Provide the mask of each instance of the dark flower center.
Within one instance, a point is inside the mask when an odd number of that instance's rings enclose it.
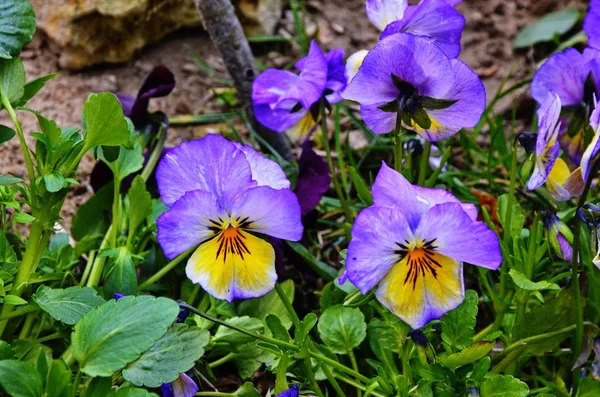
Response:
[[[417,87],[397,76],[392,73],[391,78],[394,84],[399,91],[397,98],[380,106],[379,109],[386,112],[397,113],[405,125],[410,126],[418,125],[421,129],[427,129],[431,127],[431,119],[425,109],[435,110],[436,109],[446,109],[458,101],[454,100],[448,100],[419,95]]]

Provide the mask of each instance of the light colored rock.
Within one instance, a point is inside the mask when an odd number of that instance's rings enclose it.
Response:
[[[117,63],[129,61],[136,51],[161,39],[166,35],[183,27],[200,25],[200,19],[193,0],[30,0],[35,10],[38,28],[45,31],[61,53],[59,61],[62,68],[79,69],[98,63]],[[236,0],[236,5],[248,35],[273,34],[281,14],[282,0]]]

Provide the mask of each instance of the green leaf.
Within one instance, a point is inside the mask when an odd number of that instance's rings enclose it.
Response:
[[[596,397],[600,395],[600,382],[597,381],[589,377],[586,377],[581,380],[580,388],[578,396],[581,397]]]
[[[481,397],[525,397],[530,393],[527,384],[509,375],[499,375],[487,379],[481,384],[480,393]]]
[[[399,345],[397,335],[393,326],[384,320],[374,319],[369,322],[368,327],[368,335],[369,343],[376,357],[384,364],[386,368],[391,369],[395,368],[394,354],[399,351]]]
[[[0,175],[0,186],[4,186],[13,184],[21,182],[23,182],[23,179],[11,176],[8,176]]]
[[[242,316],[247,316],[260,319],[264,322],[269,314],[277,316],[286,330],[289,330],[292,324],[292,321],[280,298],[274,289],[267,294],[258,298],[244,300],[239,304],[237,312]],[[289,300],[292,304],[294,300],[295,287],[293,280],[286,280],[280,285]]]
[[[516,237],[520,236],[521,232],[523,228],[525,219],[521,208],[519,204],[515,201],[513,205],[511,220],[511,226],[510,228],[511,236]],[[498,213],[502,227],[506,230],[507,226],[505,224],[507,207],[508,205],[508,195],[504,194],[499,197],[498,202]]]
[[[265,356],[266,352],[255,344],[251,343],[240,347],[240,352],[235,355],[233,361],[238,371],[239,376],[243,379],[249,379],[263,364],[260,359]]]
[[[7,263],[17,263],[17,258],[13,248],[12,247],[5,234],[1,229],[0,232],[0,264]]]
[[[0,360],[6,360],[14,358],[15,356],[14,352],[10,344],[2,340],[0,340]]]
[[[125,387],[120,387],[117,391],[113,391],[108,397],[159,397],[154,393],[152,393],[144,389],[139,388]]]
[[[566,33],[573,28],[580,18],[580,14],[578,10],[573,8],[569,8],[549,14],[523,29],[515,38],[513,44],[513,48],[525,48],[541,42],[552,41],[555,37]]]
[[[126,144],[129,140],[129,132],[121,104],[115,95],[111,93],[106,92],[91,95],[84,104],[83,115],[86,127],[85,143],[85,147],[92,148],[99,146],[116,146]]]
[[[107,250],[101,252],[100,257],[110,257],[110,263],[106,270],[104,288],[104,296],[112,297],[116,292],[125,295],[135,295],[137,290],[137,276],[134,261],[134,256],[126,246],[113,249]]]
[[[179,307],[175,301],[162,297],[142,296],[136,297],[128,296],[116,301],[112,300],[100,306],[89,311],[77,324],[72,335],[73,354],[79,363],[81,371],[90,376],[111,376],[114,372],[124,368],[126,364],[138,358],[140,354],[152,347],[156,340],[164,335],[179,313]]]
[[[48,192],[53,193],[57,192],[68,186],[68,184],[65,180],[64,176],[59,172],[55,172],[57,173],[47,174],[43,177],[46,188]]]
[[[3,125],[0,125],[0,145],[8,141],[13,138],[16,134],[16,133],[13,129]]]
[[[23,223],[28,223],[34,221],[35,219],[36,218],[31,215],[23,212],[19,212],[14,214],[12,218],[14,222]]]
[[[27,304],[27,301],[15,295],[7,295],[5,296],[4,297],[4,301],[6,304],[15,305],[22,305]]]
[[[12,104],[18,101],[24,95],[25,73],[22,61],[18,58],[13,59],[0,59],[0,91],[2,95],[6,95],[10,103]]]
[[[235,396],[242,397],[260,397],[261,395],[256,389],[253,384],[252,382],[247,382],[239,388],[234,394]]]
[[[104,187],[87,201],[79,207],[72,223],[71,232],[76,241],[82,241],[86,236],[96,236],[102,238],[105,234],[109,227],[109,223],[104,212],[110,213],[113,200],[113,184],[109,184]]]
[[[527,278],[524,274],[520,272],[515,269],[510,269],[509,274],[515,284],[520,288],[526,290],[534,291],[547,290],[560,290],[560,288],[557,284],[548,282],[549,281],[543,280],[538,282],[534,282]]]
[[[372,195],[366,183],[360,174],[355,167],[350,166],[348,170],[352,182],[357,192],[357,194],[360,199],[365,205],[369,206],[373,204],[373,200]]]
[[[125,177],[142,169],[144,161],[143,150],[139,144],[136,144],[132,149],[128,149],[123,146],[119,147],[119,154],[117,159],[111,162],[106,159],[104,152],[101,147],[98,150],[98,157],[102,159],[109,167],[113,172],[115,179],[122,181]]]
[[[168,329],[166,334],[156,341],[152,347],[141,355],[139,359],[128,365],[122,372],[124,378],[137,386],[143,386],[155,388],[164,383],[169,383],[177,379],[180,373],[188,371],[204,353],[204,347],[209,343],[210,335],[207,330],[182,324],[174,324]]]
[[[62,359],[56,359],[58,360],[53,360],[48,371],[46,382],[45,395],[55,397],[70,397],[73,395],[72,388],[72,374],[70,370],[66,365]]]
[[[45,82],[59,75],[56,73],[52,73],[52,74],[41,76],[25,84],[24,89],[24,93],[20,100],[15,103],[15,107],[16,106],[22,107],[23,106],[42,89],[45,84]]]
[[[39,306],[53,318],[66,324],[72,325],[77,323],[81,318],[93,308],[101,305],[106,302],[102,297],[98,296],[95,289],[88,287],[70,287],[66,289],[53,289],[43,285],[38,288],[32,298]]]
[[[22,48],[32,40],[36,25],[34,10],[28,0],[0,0],[0,58],[9,59],[18,56]]]
[[[442,356],[438,357],[439,363],[452,370],[464,365],[470,364],[479,360],[488,355],[494,347],[495,342],[485,341],[475,342],[475,343],[459,352],[446,356]]]
[[[214,337],[214,342],[222,342],[237,345],[246,344],[255,341],[255,338],[241,333],[232,329],[221,325],[217,330]],[[227,323],[255,333],[262,333],[264,330],[264,322],[259,319],[246,316],[235,317],[224,321]]]
[[[478,296],[476,292],[472,290],[467,290],[465,294],[465,298],[462,304],[455,309],[449,312],[442,317],[442,343],[447,352],[452,353],[471,345],[474,334],[474,329],[476,322]]]
[[[366,330],[367,326],[365,322],[364,316],[359,309],[346,307],[340,305],[336,305],[325,310],[318,322],[317,328],[320,336],[324,343],[333,351],[338,354],[346,354],[353,349],[359,346],[366,336]]]
[[[41,397],[43,392],[42,379],[36,368],[32,365],[25,362],[14,360],[2,360],[0,363],[0,384],[9,395],[13,397]]]
[[[134,235],[137,230],[151,213],[152,209],[152,201],[150,193],[146,189],[146,184],[143,178],[139,174],[134,180],[127,194],[127,196],[129,203],[129,234]]]

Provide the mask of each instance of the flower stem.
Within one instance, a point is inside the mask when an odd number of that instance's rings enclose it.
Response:
[[[157,134],[158,140],[152,151],[144,168],[141,175],[144,181],[148,181],[158,162],[162,154],[167,137],[165,125],[162,122]]]
[[[32,204],[31,208],[33,216],[36,216],[37,208],[35,204],[37,196],[34,192],[35,182],[35,175],[33,162],[27,144],[21,124],[7,96],[0,87],[1,101],[7,111],[15,126],[23,155],[29,179]]]
[[[235,358],[238,354],[232,352],[214,361],[209,363],[208,366],[210,369],[215,368],[228,362]]]
[[[321,129],[323,137],[323,142],[326,153],[326,157],[330,172],[332,181],[337,195],[340,201],[347,223],[352,223],[353,219],[352,213],[346,200],[345,195],[338,180],[332,158],[327,127],[325,100],[323,98],[320,102]]]
[[[357,373],[358,371],[358,366],[357,361],[352,349],[348,349],[348,355],[350,359],[352,367]],[[362,397],[362,392],[360,388],[357,388],[357,397]]]
[[[431,151],[432,142],[428,140],[425,143],[423,152],[421,156],[419,170],[418,185],[422,186],[424,185],[429,162],[429,159]]]
[[[302,326],[301,322],[290,301],[279,283],[276,283],[275,286],[276,293],[277,293],[285,308],[293,322],[295,330],[295,332],[299,332]],[[311,362],[310,357],[306,357],[303,359],[303,363],[305,370],[306,374],[314,390],[313,391],[319,396],[323,396],[322,392],[321,392],[317,382],[312,371],[312,366]],[[308,346],[311,346],[310,336],[307,336],[307,342]]]
[[[165,275],[173,269],[197,249],[196,245],[173,259],[156,273],[139,286],[137,290],[143,290],[147,288],[153,284],[157,282]]]
[[[395,144],[394,151],[394,167],[396,171],[402,173],[403,167],[403,143],[402,139],[403,133],[404,128],[402,127],[401,112],[399,109],[396,117],[396,121],[394,133]]]
[[[297,41],[301,48],[302,55],[306,55],[308,51],[309,43],[306,34],[299,4],[297,0],[290,0],[290,7],[292,11],[294,23],[296,31]]]
[[[106,257],[101,257],[97,254],[92,265],[90,274],[86,284],[87,287],[95,287],[99,284],[100,280],[103,270],[106,259]],[[107,231],[103,240],[100,247],[99,252],[108,247],[109,243],[109,239],[112,234],[112,229],[115,225],[111,225]]]

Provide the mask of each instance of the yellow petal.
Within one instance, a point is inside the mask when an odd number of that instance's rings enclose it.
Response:
[[[457,307],[464,298],[464,290],[462,278],[462,263],[432,251],[418,248],[412,251],[389,272],[380,283],[376,294],[379,301],[413,328],[420,328],[433,319],[441,317],[444,313]]]
[[[235,298],[248,298],[262,296],[273,288],[277,277],[274,266],[275,260],[275,254],[272,246],[265,241],[253,235],[235,227],[230,227],[210,240],[202,244],[194,253],[187,263],[186,272],[191,281],[199,284],[208,292],[216,298],[231,301]]]
[[[307,111],[306,115],[301,118],[298,123],[293,126],[287,131],[290,138],[296,140],[300,138],[306,138],[316,125],[317,123],[312,117],[311,113]]]

